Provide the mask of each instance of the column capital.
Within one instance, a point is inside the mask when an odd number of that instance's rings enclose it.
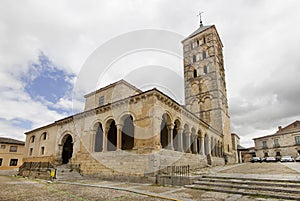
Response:
[[[122,129],[124,124],[118,123],[120,124],[116,124],[117,129]]]
[[[183,128],[178,128],[177,131],[179,134],[182,134],[184,130]]]
[[[174,123],[169,123],[171,124],[167,124],[167,129],[169,130],[173,130],[175,125]]]
[[[184,134],[190,136],[191,135],[191,131],[184,131]]]

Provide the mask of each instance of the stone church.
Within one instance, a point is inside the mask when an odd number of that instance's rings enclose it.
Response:
[[[192,168],[200,168],[209,165],[221,165],[225,163],[236,163],[236,149],[235,140],[231,135],[223,56],[223,46],[215,25],[205,26],[201,23],[199,28],[182,41],[184,56],[184,64],[183,69],[184,73],[185,105],[181,105],[156,88],[146,91],[142,91],[124,80],[119,81],[85,95],[85,108],[83,112],[56,121],[48,125],[26,132],[26,143],[24,155],[24,162],[49,162],[54,165],[70,164],[78,167],[83,174],[97,176],[134,176],[143,177],[149,175],[154,175],[162,168],[168,166],[179,166],[188,165]]]

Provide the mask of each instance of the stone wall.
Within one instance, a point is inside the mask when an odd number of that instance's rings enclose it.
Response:
[[[207,166],[207,161],[206,157],[196,154],[184,153],[163,149],[162,150],[154,152],[150,154],[137,154],[133,152],[122,151],[108,152],[102,153],[82,154],[78,153],[72,160],[72,164],[80,164],[81,172],[85,175],[92,175],[103,178],[105,175],[108,179],[110,176],[116,176],[151,177],[155,176],[159,170],[167,166],[182,166],[189,165],[191,169],[197,169],[202,168]],[[213,166],[220,165],[224,165],[224,159],[217,157],[212,157]]]

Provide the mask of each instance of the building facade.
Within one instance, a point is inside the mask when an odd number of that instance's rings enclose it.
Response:
[[[85,108],[83,112],[57,121],[53,123],[26,133],[26,144],[24,156],[24,162],[50,162],[57,165],[70,163],[78,165],[84,174],[102,175],[125,175],[142,176],[155,174],[163,167],[173,165],[188,165],[199,168],[209,165],[220,165],[225,163],[225,155],[228,163],[236,163],[236,158],[231,137],[222,49],[222,44],[215,26],[205,26],[201,24],[199,28],[182,42],[184,51],[184,78],[186,105],[181,105],[157,89],[142,91],[123,80],[116,82],[105,87],[85,95]]]
[[[241,151],[242,162],[250,162],[250,160],[251,158],[256,156],[255,147],[250,147],[248,148],[242,148]]]
[[[1,137],[0,138],[0,170],[8,170],[17,168],[22,165],[23,158],[23,154],[25,142],[9,138]]]
[[[259,157],[263,157],[272,156],[278,158],[282,156],[289,155],[295,158],[296,157],[300,154],[300,121],[296,121],[283,128],[279,125],[278,130],[275,134],[263,136],[258,138],[254,138],[256,154]]]

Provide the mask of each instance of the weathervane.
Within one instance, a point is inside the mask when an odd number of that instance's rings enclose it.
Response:
[[[199,16],[200,20],[200,27],[204,26],[203,25],[202,20],[202,13],[205,13],[200,11],[198,12],[200,13],[196,16]]]

